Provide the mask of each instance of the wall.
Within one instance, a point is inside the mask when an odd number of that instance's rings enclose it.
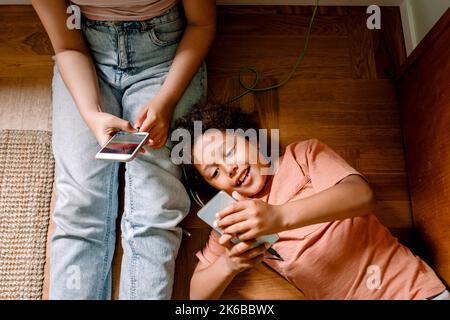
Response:
[[[419,232],[427,248],[431,265],[444,280],[450,285],[450,141],[450,45],[450,11],[447,11],[432,30],[406,61],[403,67],[404,71],[397,83],[403,127],[403,132],[412,208],[415,227]]]
[[[408,56],[429,31],[450,6],[450,0],[402,0],[401,8],[403,27],[405,34],[405,40]]]

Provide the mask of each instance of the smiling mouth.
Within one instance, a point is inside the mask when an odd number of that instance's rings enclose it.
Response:
[[[244,183],[248,177],[249,175],[250,167],[247,168],[242,172],[237,180],[236,185],[236,187],[238,187]]]

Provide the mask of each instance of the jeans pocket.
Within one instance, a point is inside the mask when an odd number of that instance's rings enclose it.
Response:
[[[151,40],[155,45],[160,46],[167,46],[178,42],[181,38],[184,32],[184,24],[182,19],[177,19],[177,20],[155,25],[151,28],[149,32],[149,36]]]

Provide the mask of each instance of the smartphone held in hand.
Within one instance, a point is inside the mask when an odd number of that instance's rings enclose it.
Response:
[[[108,160],[115,161],[125,162],[133,160],[148,138],[149,133],[145,132],[127,133],[128,132],[119,131],[104,145],[96,155],[96,159]]]
[[[225,192],[221,191],[213,197],[205,206],[198,211],[198,217],[204,221],[220,234],[222,234],[220,229],[214,227],[214,222],[216,219],[216,214],[234,202],[236,202],[236,200]],[[280,237],[276,234],[270,234],[272,235],[267,235],[257,238],[253,246],[254,247],[258,246],[266,242],[270,243],[271,245],[275,243]],[[231,240],[235,244],[239,242],[239,239],[235,238]]]

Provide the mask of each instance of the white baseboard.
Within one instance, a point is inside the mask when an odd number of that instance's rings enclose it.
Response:
[[[404,36],[406,52],[408,57],[410,54],[417,45],[417,37],[414,26],[414,18],[411,9],[410,4],[410,0],[404,0],[400,6],[401,17]]]

